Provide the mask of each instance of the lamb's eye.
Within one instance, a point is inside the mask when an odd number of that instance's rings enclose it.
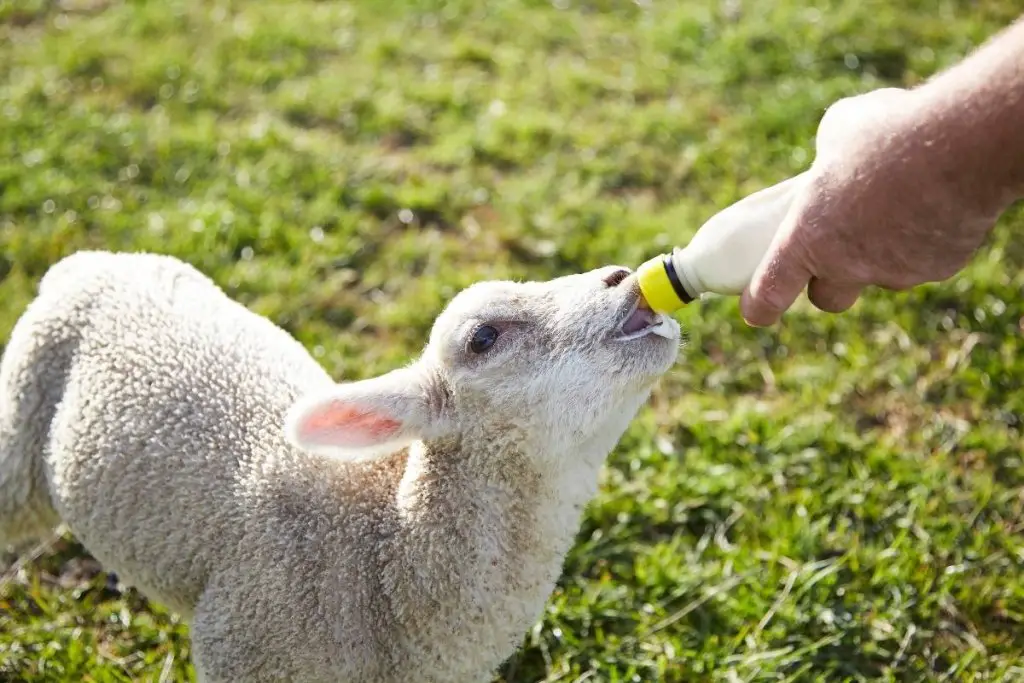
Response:
[[[475,330],[469,343],[469,347],[472,352],[477,354],[482,353],[491,348],[499,336],[499,332],[495,327],[488,325],[483,325]]]

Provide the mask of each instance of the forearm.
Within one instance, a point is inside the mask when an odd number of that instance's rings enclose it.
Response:
[[[936,165],[935,169],[958,199],[980,214],[993,214],[994,218],[1016,200],[1024,196],[1024,17],[994,37],[958,64],[934,77],[915,90],[921,113],[918,120]]]

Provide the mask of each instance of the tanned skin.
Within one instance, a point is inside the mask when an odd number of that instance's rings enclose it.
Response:
[[[850,309],[866,286],[900,290],[952,277],[967,264],[1003,213],[1024,194],[1024,21],[1022,17],[959,63],[912,90],[887,88],[839,101],[829,108],[818,127],[816,158],[806,183],[741,300],[742,315],[751,326],[766,326],[777,322],[806,286],[810,301],[822,311],[839,312]]]

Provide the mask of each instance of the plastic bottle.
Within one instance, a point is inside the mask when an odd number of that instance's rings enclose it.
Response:
[[[807,176],[803,173],[750,195],[715,215],[700,228],[688,245],[651,259],[639,267],[637,274],[640,288],[648,304],[655,312],[670,314],[707,293],[725,295],[739,295],[749,283]]]

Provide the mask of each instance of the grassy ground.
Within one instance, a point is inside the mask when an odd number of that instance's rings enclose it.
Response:
[[[801,3],[795,0],[665,3],[559,0],[432,1],[275,3],[218,1],[0,0],[0,340],[4,340],[48,265],[78,248],[150,249],[179,255],[206,271],[240,300],[295,333],[337,377],[358,378],[394,367],[420,348],[433,317],[457,288],[486,277],[546,278],[613,262],[633,264],[686,239],[714,209],[805,167],[816,120],[833,99],[887,84],[913,84],[960,57],[1016,14],[1013,0]],[[1024,466],[1022,462],[1024,245],[1009,238],[1024,222],[1016,213],[1003,219],[995,238],[966,273],[952,282],[900,295],[874,293],[843,317],[818,314],[802,303],[774,330],[749,330],[730,299],[682,313],[692,344],[614,454],[547,613],[503,670],[501,681],[1004,681],[1024,679]],[[106,575],[66,536],[0,585],[0,681],[191,680],[187,630],[176,618]]]

